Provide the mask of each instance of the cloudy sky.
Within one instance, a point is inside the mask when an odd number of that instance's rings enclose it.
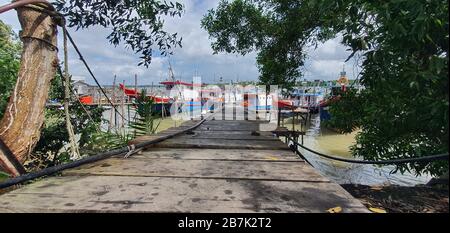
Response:
[[[203,82],[213,82],[221,77],[227,82],[231,80],[257,80],[259,74],[255,61],[256,52],[244,56],[229,54],[219,54],[213,55],[208,34],[200,26],[200,20],[207,10],[216,7],[220,0],[178,0],[185,5],[185,14],[180,18],[175,18],[166,20],[165,28],[172,33],[178,32],[183,38],[183,47],[174,49],[174,55],[170,57],[153,57],[151,65],[147,68],[143,66],[137,66],[140,57],[121,45],[115,47],[109,44],[106,38],[109,33],[108,28],[94,27],[84,30],[76,31],[69,29],[83,55],[90,65],[101,84],[112,84],[113,76],[117,75],[119,82],[124,81],[129,84],[134,83],[134,74],[138,75],[138,84],[146,84],[157,83],[164,80],[168,77],[168,65],[170,60],[177,78],[187,81],[192,81],[192,76],[196,74],[201,76]],[[308,53],[309,57],[306,62],[305,66],[301,68],[306,78],[312,80],[317,79],[332,80],[337,79],[339,73],[342,69],[345,60],[349,53],[339,42],[339,38],[325,42],[316,49],[310,48]],[[84,79],[89,83],[94,83],[73,50],[69,50],[69,66],[71,74],[78,79]],[[20,29],[15,10],[0,15],[0,20],[10,25],[17,33]],[[355,68],[351,59],[345,66],[349,78],[354,78]],[[9,0],[0,0],[1,5],[10,2]],[[60,34],[59,42],[61,45],[62,39]]]

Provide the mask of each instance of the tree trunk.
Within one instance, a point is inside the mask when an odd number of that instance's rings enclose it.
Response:
[[[27,8],[17,9],[19,19],[22,29],[20,36],[23,43],[23,50],[21,58],[21,63],[16,84],[10,99],[3,118],[0,122],[0,137],[21,164],[27,159],[40,137],[40,132],[44,119],[44,110],[48,95],[50,85],[50,81],[54,78],[58,62],[57,55],[57,26],[53,19],[47,15]],[[13,164],[4,153],[0,149],[0,166],[7,172],[14,176],[20,175],[21,172]]]

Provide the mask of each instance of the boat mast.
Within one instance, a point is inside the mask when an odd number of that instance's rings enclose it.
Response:
[[[175,78],[171,64],[170,60],[168,63],[169,63],[169,80],[173,82],[174,86],[176,86],[177,90],[178,90],[178,94],[180,98],[180,99],[184,99],[180,86],[177,84]]]

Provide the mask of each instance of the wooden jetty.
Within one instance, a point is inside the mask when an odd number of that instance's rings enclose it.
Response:
[[[364,206],[341,187],[320,174],[291,151],[288,146],[268,132],[258,132],[260,121],[230,121],[209,119],[193,131],[164,141],[149,148],[141,154],[137,154],[128,158],[114,157],[68,170],[64,171],[61,176],[55,176],[43,179],[0,196],[0,212],[327,212],[329,208],[341,207],[343,212],[369,212]],[[171,128],[156,135],[139,138],[138,141],[149,140],[179,131],[198,122],[190,121],[176,128]]]

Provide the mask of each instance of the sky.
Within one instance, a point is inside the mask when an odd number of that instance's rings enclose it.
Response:
[[[192,76],[199,75],[204,83],[218,82],[220,76],[224,82],[237,79],[246,81],[257,80],[259,75],[255,57],[257,53],[253,52],[245,56],[222,53],[214,55],[211,46],[211,40],[205,30],[201,28],[200,21],[209,9],[215,8],[220,0],[177,0],[185,5],[185,12],[181,18],[171,18],[167,19],[164,26],[167,31],[171,33],[177,32],[183,39],[182,48],[176,48],[173,55],[169,57],[153,56],[151,65],[147,68],[143,66],[138,66],[139,60],[139,55],[128,49],[122,44],[116,47],[110,44],[106,38],[109,34],[109,28],[95,27],[76,31],[70,27],[69,31],[77,44],[83,55],[90,65],[94,73],[102,85],[111,85],[113,81],[113,76],[116,75],[118,81],[134,85],[134,74],[138,75],[138,85],[156,84],[168,78],[169,60],[172,65],[176,78],[186,81],[192,81]],[[312,80],[318,79],[327,80],[336,80],[340,72],[343,68],[344,62],[350,53],[340,43],[340,37],[321,44],[316,48],[307,48],[308,56],[304,67],[300,67],[305,79]],[[74,79],[80,79],[92,84],[94,83],[73,49],[69,49],[69,70]],[[17,32],[21,29],[15,10],[0,15],[0,20],[9,25]],[[354,60],[351,60],[344,65],[348,76],[352,80],[358,71]],[[62,43],[62,33],[59,33],[58,43],[60,48]],[[10,0],[0,0],[0,5],[7,4]],[[60,49],[59,56],[62,61],[62,49]]]

